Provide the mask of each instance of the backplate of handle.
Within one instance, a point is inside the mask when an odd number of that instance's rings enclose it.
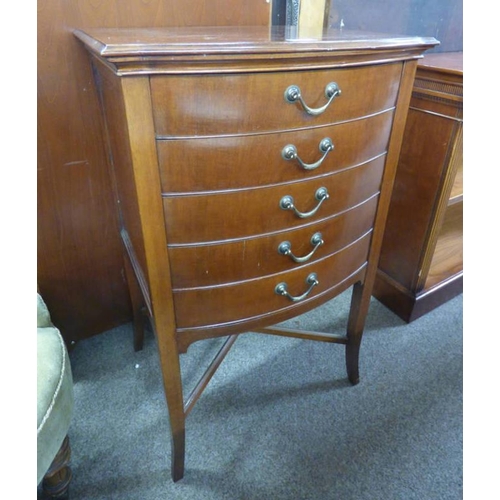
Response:
[[[299,218],[306,218],[310,217],[316,213],[324,201],[329,198],[328,190],[324,187],[320,187],[315,194],[315,198],[319,201],[315,208],[308,212],[302,212],[297,209],[294,204],[294,200],[292,196],[288,195],[281,198],[280,203],[280,207],[284,210],[290,210],[294,212]]]
[[[326,110],[336,97],[341,95],[341,90],[336,82],[330,82],[325,88],[325,95],[328,100],[324,105],[318,108],[310,108],[305,102],[302,97],[300,87],[296,85],[291,85],[285,90],[284,97],[286,102],[291,103],[299,102],[306,113],[310,115],[315,116],[322,114]]]
[[[307,262],[313,255],[316,251],[324,243],[321,232],[316,232],[311,238],[310,242],[313,247],[312,251],[308,254],[302,257],[298,257],[294,255],[291,249],[291,243],[288,241],[283,241],[278,247],[278,252],[283,255],[291,258],[294,262],[301,263]]]
[[[282,296],[286,297],[293,302],[298,302],[304,300],[311,292],[313,288],[319,284],[316,273],[310,273],[306,279],[306,283],[310,287],[302,295],[296,296],[291,295],[288,291],[288,287],[287,283],[283,282],[278,284],[275,288],[275,293]]]
[[[303,169],[308,170],[313,170],[319,167],[323,162],[327,156],[329,152],[333,150],[334,146],[332,140],[328,137],[321,140],[319,144],[319,151],[323,154],[320,159],[315,162],[311,164],[307,164],[299,157],[297,149],[295,145],[291,144],[284,147],[282,151],[282,157],[288,161],[292,160],[296,160]]]

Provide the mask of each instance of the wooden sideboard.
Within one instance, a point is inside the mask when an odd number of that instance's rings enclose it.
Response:
[[[425,50],[438,44],[433,38],[391,37],[345,31],[328,31],[320,38],[296,38],[289,28],[237,28],[149,29],[97,29],[74,33],[89,51],[103,110],[131,294],[137,318],[144,307],[152,320],[157,340],[172,435],[172,476],[175,481],[184,476],[185,419],[238,334],[249,331],[336,343],[345,346],[348,380],[359,383],[358,353],[377,268],[379,253],[417,62]],[[272,326],[323,304],[351,286],[354,292],[345,334],[296,331]],[[184,398],[178,357],[193,342],[219,336],[229,337],[193,392]],[[143,334],[137,326],[138,346]]]
[[[374,296],[405,320],[410,322],[462,292],[463,288],[463,58],[462,52],[428,54],[419,62],[388,216],[374,291]]]

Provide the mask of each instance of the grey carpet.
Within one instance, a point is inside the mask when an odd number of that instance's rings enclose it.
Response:
[[[70,356],[74,375],[76,406],[70,432],[73,478],[71,490],[72,500],[175,500],[457,500],[462,498],[462,295],[408,325],[373,298],[361,350],[361,383],[353,388],[346,380],[343,346],[250,333],[241,335],[187,419],[186,477],[175,485],[170,478],[168,421],[154,336],[148,333],[143,351],[133,352],[131,325],[125,325],[79,343]],[[322,307],[289,323],[322,331],[344,331],[350,298],[348,291]],[[193,344],[181,360],[186,394],[199,378],[224,339],[214,339]]]

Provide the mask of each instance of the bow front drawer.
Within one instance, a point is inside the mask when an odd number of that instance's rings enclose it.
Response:
[[[254,279],[262,276],[294,269],[308,263],[323,259],[329,255],[335,253],[367,233],[372,229],[379,197],[375,195],[352,209],[317,222],[311,223],[296,229],[280,231],[272,234],[212,244],[172,245],[168,248],[171,266],[176,271],[172,273],[172,281],[174,289],[219,285]]]
[[[277,184],[319,176],[369,161],[386,152],[392,125],[393,111],[387,111],[371,117],[335,125],[281,133],[244,136],[193,138],[158,140],[157,145],[162,189],[163,193],[180,193],[224,190]],[[286,153],[295,150],[294,154]]]
[[[253,74],[151,76],[151,88],[155,126],[157,137],[194,137],[233,134],[259,133],[316,126],[345,121],[377,113],[395,106],[402,67],[400,63],[372,66],[302,72],[257,73]],[[335,84],[340,92],[330,90],[329,84]]]
[[[361,271],[366,264],[371,236],[370,232],[337,252],[325,258],[290,271],[264,276],[256,279],[219,286],[182,289],[174,289],[174,304],[178,331],[200,328],[213,328],[222,327],[245,320],[251,320],[261,316],[274,314],[300,306],[316,299]],[[284,283],[289,296],[279,293],[277,286]],[[308,277],[315,274],[316,284]]]
[[[270,187],[222,192],[176,196],[165,196],[164,201],[165,221],[170,244],[187,244],[219,241],[247,237],[289,229],[326,218],[353,207],[379,192],[384,167],[385,155],[371,162],[320,178]]]

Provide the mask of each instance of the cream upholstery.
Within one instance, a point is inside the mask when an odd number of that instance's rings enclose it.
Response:
[[[37,293],[37,485],[41,482],[60,448],[68,432],[73,411],[74,398],[72,374],[67,350],[59,330],[52,324],[49,312],[41,296]]]

